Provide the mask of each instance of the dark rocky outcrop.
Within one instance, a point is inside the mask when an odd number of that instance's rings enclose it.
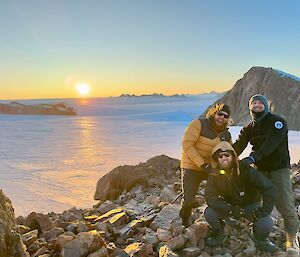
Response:
[[[293,76],[271,68],[257,67],[252,67],[243,77],[236,82],[232,89],[228,91],[225,95],[215,102],[203,113],[204,116],[209,108],[219,102],[228,104],[231,108],[234,125],[244,125],[251,120],[248,107],[248,102],[251,96],[258,93],[265,95],[269,100],[271,110],[275,113],[280,115],[285,118],[290,130],[300,130],[300,80]]]
[[[1,189],[0,194],[0,257],[29,257],[29,255],[26,251],[26,246],[22,242],[20,236],[16,230],[16,223],[14,215],[14,210],[11,202],[4,194]]]

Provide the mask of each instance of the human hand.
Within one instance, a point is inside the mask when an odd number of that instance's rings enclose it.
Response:
[[[255,159],[251,156],[249,156],[244,158],[240,161],[242,162],[240,163],[243,168],[251,167],[249,166],[254,163],[255,163]]]

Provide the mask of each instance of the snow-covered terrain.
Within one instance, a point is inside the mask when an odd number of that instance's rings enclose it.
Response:
[[[94,204],[93,195],[99,178],[118,165],[129,164],[133,165],[159,154],[164,154],[180,159],[182,136],[189,121],[195,118],[205,110],[207,106],[216,100],[215,95],[206,95],[206,96],[158,98],[154,97],[140,98],[131,97],[87,99],[67,99],[63,101],[69,106],[75,107],[78,111],[78,116],[71,117],[53,116],[32,116],[0,115],[0,187],[12,201],[17,214],[27,214],[32,211],[48,212],[52,211],[59,212],[72,207],[89,207]],[[289,136],[292,162],[298,162],[300,150],[300,132],[290,131]],[[29,100],[21,102],[33,104],[52,102],[57,102],[61,100]],[[235,139],[241,127],[231,127],[230,131]]]

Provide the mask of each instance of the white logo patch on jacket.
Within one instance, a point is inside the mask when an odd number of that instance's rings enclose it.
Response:
[[[283,123],[280,121],[276,121],[274,124],[275,128],[278,129],[282,129],[283,127]]]

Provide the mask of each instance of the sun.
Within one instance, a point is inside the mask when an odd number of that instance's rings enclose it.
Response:
[[[78,83],[74,86],[76,86],[76,89],[78,93],[82,96],[85,96],[89,94],[90,90],[90,85],[89,85],[85,83]]]

